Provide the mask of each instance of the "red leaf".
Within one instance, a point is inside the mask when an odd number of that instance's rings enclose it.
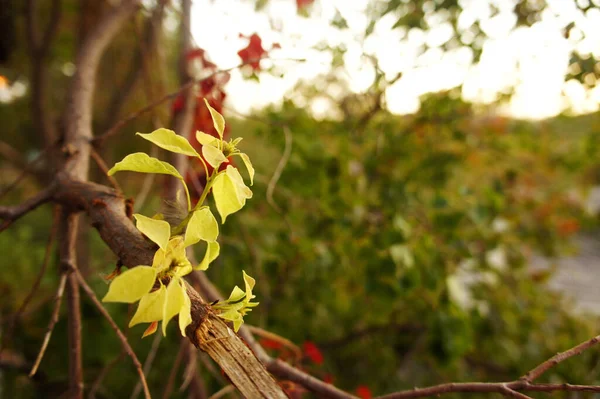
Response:
[[[154,334],[156,332],[158,325],[158,321],[153,321],[145,331],[143,334],[142,338],[145,338],[146,336]]]
[[[356,392],[357,396],[362,399],[370,399],[372,398],[372,394],[370,390],[367,386],[362,385],[358,387],[357,386]]]
[[[303,345],[303,351],[305,356],[307,357],[316,364],[320,365],[323,363],[324,359],[322,353],[314,343],[310,341],[306,341]]]

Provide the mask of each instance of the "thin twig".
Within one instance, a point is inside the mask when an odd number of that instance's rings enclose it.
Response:
[[[301,360],[303,356],[300,348],[289,340],[281,336],[258,327],[246,324],[246,327],[252,334],[257,335],[263,338],[269,339],[280,343],[291,350],[294,354],[297,361]]]
[[[290,130],[287,126],[284,126],[283,130],[285,138],[285,145],[283,154],[278,164],[268,185],[266,193],[266,199],[269,204],[274,209],[280,214],[282,214],[282,211],[277,204],[273,201],[273,195],[275,187],[288,161],[291,154],[293,137]]]
[[[230,384],[222,388],[218,391],[209,397],[208,399],[219,399],[226,395],[230,393],[235,392],[235,388],[234,386]]]
[[[51,184],[41,191],[33,197],[25,201],[18,205],[12,206],[0,206],[0,219],[4,220],[0,225],[0,232],[4,231],[7,228],[15,221],[29,212],[35,209],[39,206],[49,201],[53,195],[56,189],[56,184]]]
[[[143,371],[144,375],[148,375],[153,363],[157,353],[162,336],[158,332],[153,335],[155,335],[149,352],[145,359],[143,367]],[[140,392],[142,388],[141,382],[138,381],[131,394],[129,399],[136,399]]]
[[[44,155],[48,152],[51,147],[50,146],[43,149],[34,159],[24,166],[22,171],[16,179],[0,191],[0,199],[11,191],[30,173],[34,172],[34,166],[41,160],[42,160]]]
[[[169,93],[146,106],[130,114],[126,117],[118,122],[102,134],[95,137],[92,141],[95,144],[101,143],[108,138],[116,134],[125,125],[136,118],[169,100],[174,98],[178,95],[194,85],[210,79],[219,74],[231,72],[244,66],[262,59],[266,59],[269,57],[264,57],[255,59],[248,60],[236,66],[216,71],[205,77],[204,78],[192,80],[179,87],[176,91]],[[294,61],[302,62],[306,60],[303,59],[294,59]]]
[[[584,351],[594,346],[600,342],[600,334],[566,351],[557,354],[539,365],[525,374],[521,379],[527,382],[532,382],[538,378],[551,368],[573,356],[581,354]]]
[[[120,195],[123,191],[118,183],[115,178],[108,174],[109,169],[105,162],[97,151],[93,147],[90,152],[91,157],[92,157],[102,173]]]
[[[33,377],[36,373],[39,367],[41,361],[44,355],[51,337],[54,327],[58,321],[59,317],[59,312],[66,283],[67,275],[63,272],[60,278],[58,288],[54,300],[54,306],[53,310],[47,330],[40,350],[32,368],[29,374],[30,377]]]
[[[179,350],[173,363],[171,366],[171,371],[168,377],[164,392],[163,393],[163,399],[168,399],[171,395],[175,381],[176,376],[183,357],[186,346],[188,342],[182,339],[180,343]]]
[[[15,325],[16,325],[26,309],[34,295],[36,294],[47,269],[52,251],[53,244],[55,240],[58,224],[59,208],[57,205],[54,210],[53,222],[46,246],[43,262],[39,272],[27,296],[12,318],[6,333],[3,337],[2,344],[0,348],[0,355],[7,344],[5,343],[10,340],[13,334]]]
[[[96,393],[100,388],[105,378],[108,374],[112,368],[118,364],[123,358],[127,354],[123,349],[116,357],[104,366],[93,383],[90,389],[88,396],[89,399],[95,399]]]
[[[73,271],[76,275],[79,283],[81,287],[88,296],[100,313],[103,315],[117,335],[124,349],[133,362],[143,387],[144,394],[146,399],[150,399],[151,397],[147,383],[142,368],[141,364],[130,345],[126,337],[114,321],[108,312],[97,298],[93,291],[85,281],[78,270]]]

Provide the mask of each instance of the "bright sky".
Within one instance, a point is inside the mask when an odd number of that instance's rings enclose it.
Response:
[[[491,37],[484,45],[481,63],[476,68],[470,67],[471,51],[463,48],[444,53],[435,49],[418,56],[418,45],[444,42],[451,34],[450,26],[443,18],[431,17],[430,25],[436,27],[428,33],[414,29],[408,32],[390,29],[396,20],[390,15],[379,20],[371,37],[361,44],[360,38],[369,21],[365,14],[368,0],[316,0],[309,18],[297,16],[295,0],[270,0],[266,8],[258,13],[254,11],[254,1],[221,0],[217,1],[196,1],[193,8],[193,35],[198,45],[207,50],[210,57],[221,68],[233,67],[241,62],[236,52],[248,43],[238,33],[249,35],[255,32],[261,36],[267,49],[276,41],[283,48],[272,53],[274,65],[284,72],[283,78],[262,73],[260,83],[244,80],[240,71],[233,72],[228,91],[231,106],[243,113],[270,103],[278,103],[301,78],[309,81],[330,70],[330,53],[313,50],[319,44],[325,42],[332,46],[343,44],[348,48],[345,58],[348,73],[343,76],[352,91],[360,92],[369,87],[374,76],[372,64],[365,59],[364,54],[376,55],[382,69],[390,79],[402,70],[404,76],[387,91],[388,106],[393,113],[409,113],[418,110],[418,97],[424,93],[451,88],[464,82],[463,95],[472,101],[493,102],[499,92],[512,86],[516,87],[515,94],[506,112],[516,117],[539,118],[555,115],[570,106],[576,112],[589,112],[597,109],[600,99],[600,88],[588,91],[575,81],[564,83],[564,76],[569,66],[569,53],[575,45],[573,41],[562,36],[562,27],[575,20],[585,37],[578,49],[600,58],[600,10],[591,10],[584,16],[576,7],[573,0],[548,0],[550,7],[545,12],[542,20],[530,29],[522,28],[513,31],[516,19],[512,12],[513,0],[462,0],[464,12],[458,25],[467,29],[475,20],[480,20],[482,29]],[[348,22],[349,29],[341,31],[329,24],[337,9]],[[316,101],[311,105],[316,115],[328,112],[327,103]],[[491,18],[490,1],[495,3],[500,10],[499,14]],[[284,60],[306,58],[306,62]],[[272,65],[271,61],[263,61],[265,66]]]

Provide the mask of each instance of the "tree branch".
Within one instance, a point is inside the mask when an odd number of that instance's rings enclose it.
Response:
[[[92,104],[98,66],[102,54],[123,23],[132,15],[139,5],[140,0],[123,0],[120,4],[105,15],[94,29],[87,35],[75,62],[77,69],[68,96],[66,111],[65,147],[70,155],[63,166],[63,171],[73,178],[81,180],[87,179],[89,168],[90,142],[92,138]]]
[[[81,322],[81,314],[79,288],[75,276],[70,272],[77,269],[77,260],[76,251],[79,216],[73,213],[68,213],[64,209],[61,216],[60,235],[61,244],[60,247],[60,264],[61,272],[67,272],[67,290],[68,320],[69,386],[69,397],[74,398],[83,398],[83,380],[82,357]]]
[[[54,298],[54,306],[53,310],[41,348],[39,352],[32,368],[29,374],[30,377],[33,377],[36,373],[38,369],[42,359],[45,353],[46,349],[51,337],[54,327],[58,321],[59,317],[59,313],[65,286],[66,284],[66,273],[62,273],[60,279],[57,291]]]
[[[101,145],[107,139],[118,133],[123,126],[140,116],[148,112],[169,100],[173,99],[194,85],[212,78],[217,74],[226,73],[257,61],[261,59],[253,59],[244,62],[236,66],[216,71],[205,77],[200,79],[191,80],[180,87],[175,91],[167,94],[144,107],[131,113],[127,116],[118,122],[105,132],[95,137],[93,140],[94,145]]]
[[[538,378],[547,371],[558,364],[572,357],[580,354],[600,342],[600,334],[566,351],[560,353],[547,360],[525,374],[521,379],[527,382],[532,382]]]
[[[14,222],[29,212],[35,209],[39,206],[51,200],[53,195],[57,188],[56,184],[51,184],[41,191],[33,197],[25,201],[18,205],[12,206],[0,206],[0,219],[4,219],[0,226],[0,232],[4,231],[8,227]]]
[[[36,18],[35,0],[26,0],[26,25],[27,41],[30,54],[32,68],[31,77],[31,107],[33,119],[36,130],[40,132],[44,138],[45,145],[48,146],[56,140],[57,136],[56,130],[54,126],[46,103],[47,99],[48,74],[47,61],[47,57],[50,46],[56,34],[61,14],[61,4],[60,0],[52,0],[50,18],[42,37],[38,30],[39,24]]]
[[[93,291],[85,281],[77,269],[73,269],[72,271],[78,282],[81,287],[101,314],[102,314],[117,335],[125,351],[132,360],[140,378],[145,396],[146,399],[150,399],[151,397],[143,371],[141,364],[130,345],[127,339],[101,303],[97,298]]]

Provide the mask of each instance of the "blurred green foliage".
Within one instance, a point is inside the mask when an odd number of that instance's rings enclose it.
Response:
[[[554,256],[570,248],[572,234],[597,228],[597,219],[584,211],[589,189],[600,183],[600,114],[533,122],[519,121],[496,115],[492,110],[462,102],[454,92],[428,95],[416,115],[394,116],[380,110],[367,118],[357,112],[344,112],[344,120],[315,120],[306,110],[292,102],[237,120],[226,114],[233,136],[245,137],[240,147],[250,155],[257,170],[253,199],[222,228],[222,254],[208,272],[212,280],[223,289],[240,283],[241,268],[257,279],[256,293],[261,305],[246,320],[298,343],[312,342],[323,352],[323,365],[307,357],[296,365],[349,391],[366,384],[374,394],[451,381],[511,381],[550,356],[596,334],[597,319],[574,314],[572,305],[545,287],[550,274],[528,269],[528,259],[534,252]],[[39,208],[0,235],[0,312],[2,336],[6,333],[11,317],[25,299],[41,265],[52,220],[50,207]],[[116,359],[96,396],[103,398],[129,397],[138,379],[130,360],[120,355],[119,341],[95,309],[83,300],[84,380],[88,389],[105,367]],[[94,128],[100,133],[125,114],[147,104],[149,95],[141,84],[132,89],[119,116],[105,112],[128,82],[127,68],[115,68],[115,59],[127,66],[135,61],[136,29],[130,23],[111,46],[99,72]],[[0,369],[0,396],[19,398],[59,397],[67,388],[66,319],[64,308],[37,378],[31,381],[22,370]],[[31,364],[37,354],[50,316],[57,281],[57,261],[53,259],[33,300],[5,350]],[[72,60],[77,44],[76,28],[85,30],[76,1],[64,1],[64,18],[49,70],[53,88],[49,102],[58,116],[69,78],[62,69]],[[29,98],[24,97],[0,106],[6,141],[30,159],[42,145],[29,116]],[[116,260],[92,229],[82,227],[79,249],[82,271],[99,296],[108,289],[103,277],[113,271]],[[452,5],[447,17],[455,28],[459,9],[456,1],[391,1],[388,7],[373,7],[373,20],[388,12],[398,16],[398,28],[427,29],[420,10]],[[592,350],[549,371],[543,381],[597,384],[598,353]],[[148,150],[132,133],[152,131],[151,115],[143,115],[100,149],[109,165],[131,152]],[[151,392],[162,393],[178,352],[179,341],[174,334],[161,342],[148,377]],[[28,74],[24,39],[19,33],[10,69],[24,75]],[[201,363],[199,368],[211,393],[228,383],[218,372]],[[142,362],[152,346],[151,337],[140,341],[142,326],[127,333]],[[159,209],[165,180],[158,178],[142,212],[148,214]],[[2,200],[8,204],[31,196],[38,188],[32,178]],[[134,174],[118,177],[127,196],[136,196],[144,183]],[[0,186],[5,186],[18,176],[19,168],[0,159]],[[106,306],[120,326],[126,326],[133,310],[119,305]],[[165,75],[165,86],[175,81],[175,68],[155,68],[149,74]],[[88,2],[89,27],[107,2]],[[173,38],[166,35],[160,43],[169,60],[174,58]],[[534,23],[530,10],[523,6],[518,24]],[[364,97],[350,98],[348,110],[362,109]],[[152,116],[168,120],[168,104]],[[15,20],[18,32],[23,31],[24,19],[20,13]],[[271,180],[280,161],[283,168],[279,181]],[[106,182],[97,168],[92,169],[93,180]],[[176,379],[177,388],[185,376],[181,367]],[[291,147],[290,156],[281,162],[285,146]],[[308,84],[306,92],[321,90]],[[291,361],[288,353],[273,351]],[[175,389],[174,397],[186,397]]]

